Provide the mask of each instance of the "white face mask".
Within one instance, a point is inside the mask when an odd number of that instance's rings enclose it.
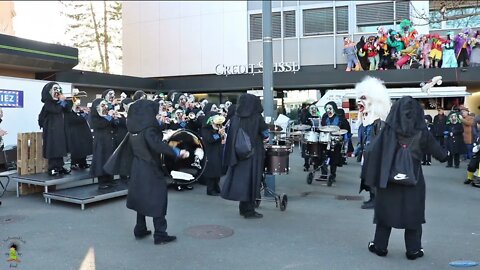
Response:
[[[325,108],[326,111],[328,116],[330,117],[334,115],[335,114],[333,106],[329,105],[328,104]]]
[[[110,103],[112,103],[114,101],[115,97],[115,92],[113,91],[109,91],[106,96],[105,99]]]
[[[52,97],[54,100],[58,100],[59,97],[62,93],[62,89],[58,84],[54,84],[50,90],[50,93]]]
[[[108,115],[108,103],[104,100],[102,100],[99,105],[98,105],[96,109],[97,109],[98,114],[103,117],[104,116]]]

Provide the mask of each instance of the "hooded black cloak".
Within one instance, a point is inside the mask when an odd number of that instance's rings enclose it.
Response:
[[[91,130],[89,126],[86,118],[88,115],[82,111],[83,112],[76,112],[72,110],[73,105],[72,101],[67,101],[67,106],[70,110],[64,114],[65,120],[67,139],[68,151],[70,152],[72,160],[84,158],[92,154],[93,144],[93,139]]]
[[[385,122],[385,126],[366,149],[363,173],[367,185],[377,187],[376,196],[374,222],[388,227],[418,229],[421,224],[425,222],[425,183],[421,165],[423,154],[431,154],[443,163],[448,155],[433,137],[426,127],[423,110],[416,100],[411,97],[404,97],[394,103]],[[395,152],[400,143],[408,145],[413,158],[414,169],[418,182],[414,187],[387,183],[394,159]]]
[[[92,106],[89,117],[91,130],[93,128],[93,154],[92,163],[90,168],[90,172],[93,177],[103,176],[109,174],[104,171],[103,167],[109,158],[116,148],[115,133],[116,126],[118,125],[118,121],[114,119],[109,120],[103,117],[98,114],[97,107],[104,99],[96,99],[92,102]]]
[[[357,44],[356,43],[357,53],[358,59],[363,70],[369,70],[369,62],[367,54],[364,49],[363,49],[366,43],[365,40],[364,36],[362,36]],[[360,56],[360,51],[361,49],[364,54],[363,56]]]
[[[223,146],[221,143],[221,137],[217,130],[214,130],[211,124],[207,123],[209,118],[219,114],[215,112],[209,112],[205,117],[202,124],[201,133],[202,140],[204,144],[205,148],[205,152],[207,159],[207,164],[202,176],[208,178],[216,178],[222,176],[222,162]]]
[[[39,121],[41,121],[43,126],[43,131],[42,135],[43,139],[43,157],[47,159],[56,158],[60,158],[67,155],[67,140],[65,126],[64,113],[72,109],[66,108],[68,106],[62,107],[58,101],[53,99],[50,93],[51,88],[58,82],[49,82],[43,87],[41,95],[41,101],[44,103]]]
[[[264,167],[265,151],[263,141],[264,138],[268,138],[268,127],[264,121],[262,115],[263,109],[259,98],[250,94],[242,94],[239,99],[235,115],[231,120],[227,136],[223,161],[225,165],[228,169],[221,195],[225,199],[237,201],[251,202],[260,197],[260,186]],[[238,160],[235,151],[235,141],[237,132],[241,128],[249,135],[254,151],[253,156],[245,160]]]

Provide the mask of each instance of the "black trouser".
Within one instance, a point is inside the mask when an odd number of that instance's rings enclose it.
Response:
[[[444,136],[435,136],[435,139],[439,142],[442,147],[445,147],[445,140]]]
[[[466,171],[474,173],[478,168],[480,160],[480,156],[479,156],[475,154],[470,160]]]
[[[210,177],[206,179],[207,193],[211,193],[220,192],[220,189],[219,184],[220,178],[218,177]]]
[[[240,215],[244,215],[253,213],[254,211],[255,213],[255,202],[247,201],[240,201],[239,204],[239,209]]]
[[[462,48],[458,56],[457,61],[458,67],[464,67],[468,67],[468,62],[469,58],[468,56],[467,49],[463,48]],[[463,66],[461,64],[463,61]]]
[[[114,178],[112,175],[101,175],[103,176],[98,176],[98,183],[101,184],[106,183],[113,182]]]
[[[424,163],[428,162],[431,163],[431,154],[424,154],[423,157],[422,162]]]
[[[58,170],[62,169],[64,164],[63,157],[59,157],[61,158],[49,158],[48,161],[48,171],[54,170]]]
[[[405,241],[405,245],[407,252],[411,253],[415,253],[422,248],[421,242],[422,234],[422,226],[420,225],[419,229],[413,230],[415,229],[405,229],[404,237]],[[382,250],[387,250],[390,235],[391,231],[391,227],[384,226],[377,224],[375,233],[374,242],[376,248]]]
[[[450,155],[448,157],[448,166],[452,167],[452,163],[454,163],[455,166],[458,167],[460,163],[460,154],[454,154],[450,153]]]
[[[153,222],[155,231],[154,232],[154,238],[162,237],[167,235],[166,228],[167,230],[167,222],[164,215],[161,217],[153,217]],[[136,225],[134,231],[138,233],[139,233],[143,232],[147,230],[146,223],[146,217],[137,212],[137,220]]]

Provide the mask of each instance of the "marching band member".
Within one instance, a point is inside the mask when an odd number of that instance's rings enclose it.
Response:
[[[138,91],[136,91],[132,97],[133,101],[136,101],[142,99],[147,99],[147,96],[145,92],[140,90]]]
[[[54,82],[49,82],[43,87],[42,91],[41,100],[44,104],[38,118],[39,125],[43,130],[43,157],[48,159],[48,175],[53,176],[60,174],[69,174],[71,171],[63,167],[64,165],[63,157],[67,155],[67,146],[64,114],[70,110],[67,106],[66,97],[62,94],[62,89],[58,83]]]
[[[332,150],[328,150],[326,146],[321,144],[322,151],[327,151],[327,165],[330,165],[330,175],[327,182],[327,186],[331,186],[334,181],[335,183],[336,173],[337,167],[342,165],[343,163],[341,152],[341,144],[335,144]],[[322,117],[321,122],[321,126],[331,126],[329,125],[337,126],[341,129],[346,129],[348,128],[338,115],[338,111],[337,106],[335,102],[332,101],[327,103],[324,107],[326,111]]]
[[[108,109],[110,110],[114,110],[115,106],[116,104],[117,106],[117,101],[115,97],[115,91],[112,89],[107,89],[102,93],[101,98],[105,100],[106,101],[108,105]]]
[[[239,99],[235,115],[231,120],[227,136],[223,161],[228,168],[227,174],[221,192],[222,198],[235,201],[239,201],[239,211],[241,215],[248,219],[255,218],[262,218],[263,215],[255,211],[255,200],[260,197],[260,188],[264,170],[265,152],[264,145],[264,141],[268,141],[269,136],[268,131],[268,127],[264,120],[262,115],[263,109],[259,98],[251,94],[242,94]],[[236,154],[235,139],[240,129],[249,136],[252,143],[253,155],[243,160],[239,160]]]
[[[114,185],[113,180],[113,176],[104,171],[103,167],[116,148],[115,131],[119,121],[116,117],[114,110],[109,108],[110,107],[107,101],[103,99],[95,99],[92,103],[92,107],[90,115],[90,125],[93,130],[94,139],[93,142],[93,156],[90,171],[91,176],[98,178],[99,185],[99,189],[105,189]]]
[[[71,108],[70,111],[65,113],[65,119],[68,149],[71,155],[71,169],[76,170],[81,169],[85,169],[90,167],[86,160],[87,156],[92,154],[93,142],[92,132],[91,131],[87,121],[88,117],[88,111],[81,108],[80,105],[80,99],[76,98],[72,100],[67,101],[67,107]]]
[[[170,235],[166,232],[167,226],[167,222],[165,217],[167,213],[168,195],[167,185],[165,175],[162,169],[160,158],[161,154],[179,158],[188,158],[188,151],[170,147],[163,140],[163,134],[156,118],[159,109],[157,103],[153,101],[141,99],[133,103],[129,108],[127,122],[127,127],[129,133],[118,149],[105,166],[106,171],[112,174],[126,174],[130,175],[129,187],[127,198],[127,208],[134,210],[137,214],[134,232],[135,238],[140,239],[150,235],[151,231],[147,229],[146,222],[146,216],[152,217],[154,226],[154,244],[166,244],[175,240],[175,236]]]
[[[302,120],[302,124],[313,126],[314,126],[314,124],[312,119],[318,119],[319,117],[319,113],[318,109],[315,105],[311,105],[307,107],[309,108],[305,108],[305,114]],[[305,154],[305,144],[302,144],[302,148],[301,150],[302,156],[304,159],[304,171],[308,171],[310,167],[310,161],[311,161],[310,157]],[[314,164],[316,170],[319,164]]]
[[[206,182],[207,188],[207,195],[218,196],[220,192],[219,182],[222,175],[222,162],[223,146],[225,143],[225,131],[223,125],[225,118],[217,113],[215,112],[209,112],[206,116],[201,131],[201,136],[205,147],[205,151],[208,162],[206,167],[202,175]]]

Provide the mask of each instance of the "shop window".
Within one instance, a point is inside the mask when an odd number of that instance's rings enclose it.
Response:
[[[409,1],[396,1],[394,5],[394,2],[385,2],[372,4],[358,5],[356,7],[357,32],[376,32],[378,27],[381,26],[393,28],[394,22],[398,23],[405,19],[410,19],[410,5]],[[396,13],[394,11],[394,6],[395,8]]]
[[[296,37],[296,16],[295,11],[291,10],[293,11],[285,11],[284,14],[284,37],[287,38],[292,37]]]
[[[303,32],[304,36],[313,36],[318,35],[333,34],[333,8],[318,8],[316,9],[307,9],[303,10]]]

